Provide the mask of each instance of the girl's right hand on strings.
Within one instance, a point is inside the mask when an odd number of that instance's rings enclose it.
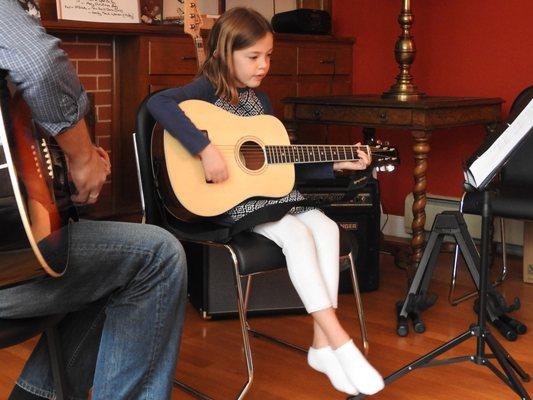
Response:
[[[208,144],[203,150],[198,153],[201,159],[204,171],[205,177],[208,182],[217,183],[223,182],[228,179],[228,174],[227,165],[219,150],[212,144]]]

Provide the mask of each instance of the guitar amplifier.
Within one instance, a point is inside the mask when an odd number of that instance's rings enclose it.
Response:
[[[304,185],[300,185],[299,189],[307,199],[315,199],[324,201],[331,204],[322,206],[321,207],[325,214],[355,236],[358,244],[358,253],[355,261],[360,291],[365,292],[377,290],[379,286],[379,260],[380,218],[381,214],[380,203],[379,181],[371,177],[355,175],[351,178],[339,178],[329,181],[308,182]],[[340,274],[339,293],[349,293],[353,291],[350,273],[349,269],[343,269]],[[355,184],[364,178],[364,186]]]
[[[370,177],[365,186],[356,190],[349,190],[349,179],[337,179],[330,181],[310,182],[303,186],[299,186],[300,191],[308,198],[334,203],[321,207],[326,214],[355,236],[359,245],[359,251],[356,258],[356,265],[360,290],[365,291],[377,290],[379,283],[379,220],[380,216],[379,195],[379,186],[377,181]],[[206,318],[232,317],[237,315],[237,308],[233,267],[229,253],[224,249],[216,247],[206,247],[196,244],[186,243],[184,246],[187,253],[189,280],[188,294],[192,305]],[[286,268],[254,276],[249,306],[249,315],[303,313],[305,310],[290,280]],[[352,291],[350,270],[346,268],[340,274],[339,293],[348,293]],[[242,279],[243,289],[247,280]]]

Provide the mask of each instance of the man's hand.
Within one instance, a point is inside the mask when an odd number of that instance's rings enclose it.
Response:
[[[228,172],[226,163],[224,159],[217,148],[212,144],[208,144],[203,150],[198,153],[201,159],[204,171],[205,177],[208,182],[220,183],[228,179]]]
[[[99,147],[95,147],[91,142],[89,138],[87,127],[84,120],[80,120],[77,124],[67,131],[56,136],[55,139],[66,155],[70,176],[74,185],[77,189],[77,193],[71,197],[73,202],[80,204],[92,204],[96,202],[100,193],[102,187],[111,171],[110,159],[106,151]]]
[[[111,173],[109,157],[107,153],[102,148],[93,147],[91,152],[89,158],[68,158],[68,167],[71,179],[77,190],[77,194],[71,196],[73,203],[82,204],[92,204],[96,202],[100,193],[102,187],[106,180],[107,176]]]

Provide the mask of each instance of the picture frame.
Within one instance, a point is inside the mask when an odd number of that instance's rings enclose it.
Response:
[[[56,0],[57,12],[57,16],[58,20],[64,19],[69,20],[92,22],[111,23],[141,23],[139,1],[125,0]]]
[[[163,18],[163,0],[140,0],[140,14],[141,22],[148,24],[157,24],[162,22]]]

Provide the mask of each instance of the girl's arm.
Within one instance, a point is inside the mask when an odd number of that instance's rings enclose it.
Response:
[[[147,103],[147,107],[156,120],[169,132],[193,155],[198,155],[201,159],[206,180],[215,183],[222,182],[226,180],[228,176],[227,167],[225,161],[217,148],[211,144],[209,140],[203,133],[199,131],[185,114],[179,107],[179,103],[186,100],[195,99],[207,101],[212,101],[214,97],[214,91],[210,83],[204,78],[200,78],[182,87],[164,90],[153,95]]]
[[[185,114],[178,106],[182,101],[193,99],[209,101],[213,93],[213,89],[207,80],[200,78],[182,87],[169,89],[158,92],[151,97],[147,104],[148,109],[155,119],[170,133],[192,154],[197,154],[205,148],[210,142],[207,137],[199,131]]]

